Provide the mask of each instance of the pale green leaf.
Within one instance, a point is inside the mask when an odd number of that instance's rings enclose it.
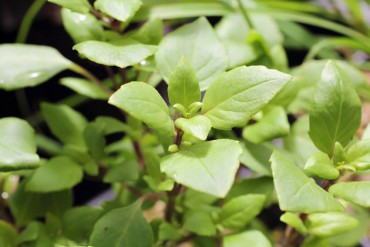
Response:
[[[294,228],[295,230],[304,235],[307,233],[307,229],[302,220],[297,214],[289,213],[291,212],[285,212],[280,218],[281,221]]]
[[[81,167],[67,156],[62,156],[58,157],[54,157],[39,168],[35,172],[31,177],[27,184],[26,189],[28,191],[41,193],[45,193],[59,191],[71,188],[77,184],[82,180],[83,176],[83,172]]]
[[[334,168],[332,164],[330,159],[327,154],[319,152],[314,154],[310,156],[305,165],[304,170],[310,174],[312,174],[324,179],[333,180],[339,177],[340,174],[338,170]]]
[[[272,175],[271,171],[271,167],[269,161],[270,158],[274,148],[274,146],[269,143],[257,144],[252,143],[248,142],[245,142],[243,146],[243,152],[240,158],[240,162],[245,166],[252,170],[254,172],[261,175],[270,176]]]
[[[97,247],[104,246],[129,247],[151,247],[153,244],[153,235],[151,227],[142,215],[141,206],[141,201],[134,202],[135,203],[123,208],[114,209],[101,217],[96,223],[90,238],[90,245]]]
[[[316,147],[325,153],[332,154],[334,148],[335,142],[339,142],[343,146],[347,145],[356,132],[360,124],[361,118],[361,102],[346,74],[333,62],[329,61],[322,72],[321,80],[318,84],[310,110],[310,127],[309,134]]]
[[[221,139],[213,141],[199,143],[188,147],[181,148],[179,152],[163,157],[161,164],[161,170],[177,182],[193,189],[219,197],[224,197],[230,189],[233,183],[236,172],[239,166],[239,157],[242,151],[238,142],[232,140]]]
[[[201,94],[197,77],[191,65],[184,56],[180,60],[177,65],[177,66],[169,78],[168,89],[169,100],[172,105],[179,104],[183,106],[187,109],[191,104],[195,102],[199,102],[201,98]]]
[[[348,154],[348,163],[353,166],[357,168],[355,169],[361,170],[365,170],[370,169],[370,139],[366,139],[354,143],[354,144],[350,146],[347,152]]]
[[[2,220],[0,220],[0,246],[5,247],[12,247],[16,246],[17,231],[16,230],[13,226],[6,222]]]
[[[140,7],[142,4],[141,0],[98,0],[94,2],[94,7],[104,13],[120,21],[124,22],[128,20],[133,17],[136,12]]]
[[[342,211],[343,207],[334,197],[317,185],[313,179],[307,177],[291,160],[281,153],[276,150],[272,155],[271,159],[274,182],[281,210],[286,211],[305,213],[323,212],[332,211]]]
[[[91,8],[91,5],[90,5],[88,0],[48,0],[48,2],[51,2],[60,5],[60,6],[71,10],[76,12],[83,13],[88,13]]]
[[[225,227],[231,229],[236,229],[236,230],[244,228],[248,223],[258,215],[263,208],[266,199],[265,195],[253,194],[246,194],[248,195],[239,196],[234,198],[229,201],[223,206],[221,211],[219,215],[220,219],[220,223]]]
[[[358,181],[356,182],[346,182],[338,183],[333,185],[329,188],[329,192],[334,195],[342,198],[364,207],[370,207],[370,199],[369,195],[370,187],[370,182],[368,181]]]
[[[66,78],[62,78],[60,81],[63,86],[65,86],[79,94],[90,98],[96,99],[100,99],[105,100],[109,98],[109,94],[100,87],[85,79],[79,78],[68,77]]]
[[[264,176],[259,177],[255,178],[250,178],[236,181],[225,199],[226,202],[236,197],[241,196],[248,194],[260,194],[265,195],[266,198],[270,198],[270,196],[273,192],[274,186],[272,178]],[[265,201],[268,202],[268,200]]]
[[[142,44],[134,40],[128,39],[123,40],[115,40],[110,42],[94,41],[85,41],[74,46],[73,49],[78,51],[78,53],[82,55],[88,59],[99,64],[110,66],[116,66],[122,68],[137,64],[146,58],[154,54],[157,50],[157,46],[149,45]]]
[[[230,235],[225,235],[223,238],[223,246],[226,247],[240,247],[242,243],[244,246],[263,247],[272,247],[271,243],[269,241],[260,231],[254,230],[244,232]]]
[[[202,115],[198,115],[189,119],[181,118],[176,119],[175,124],[175,126],[183,131],[184,133],[189,134],[201,140],[206,140],[209,132],[210,131],[212,126],[210,120],[206,117]]]
[[[127,112],[134,117],[146,123],[149,127],[160,131],[165,133],[170,136],[173,136],[174,130],[173,123],[169,115],[169,110],[166,104],[158,92],[151,86],[143,82],[131,82],[124,85],[109,98],[109,103],[118,107]]]
[[[162,39],[163,37],[163,22],[161,19],[157,18],[152,20],[148,20],[137,32],[133,34],[130,38],[134,39],[144,44],[158,45]]]
[[[32,128],[28,123],[23,120],[17,118],[9,117],[0,119],[0,172],[4,172],[25,169],[30,169],[35,168],[39,166],[39,157],[36,153],[36,147],[34,130]]]
[[[199,211],[192,211],[185,219],[183,229],[184,227],[184,229],[202,236],[215,236],[217,231],[214,222],[213,222],[210,214],[205,212]]]
[[[218,76],[216,80],[211,84],[204,97],[203,102],[202,113],[210,119],[214,128],[226,130],[238,126],[244,126],[251,117],[265,106],[290,80],[291,76],[275,70],[270,70],[263,66],[241,66]]]
[[[60,72],[71,67],[74,64],[65,58],[55,49],[51,47],[38,45],[12,44],[0,44],[0,57],[4,59],[0,59],[0,89],[11,90],[26,87],[32,87],[44,82]]]
[[[171,75],[175,69],[180,59],[184,56],[188,59],[195,72],[200,83],[200,88],[202,91],[206,90],[215,77],[222,72],[228,67],[228,57],[225,48],[209,23],[205,18],[199,18],[199,19],[189,24],[184,25],[167,35],[162,41],[158,51],[155,56],[158,70],[163,75],[164,79],[168,82]]]

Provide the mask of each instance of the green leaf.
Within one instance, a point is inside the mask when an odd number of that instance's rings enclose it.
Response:
[[[201,140],[206,140],[209,132],[210,131],[212,126],[210,120],[206,117],[202,115],[198,115],[189,119],[181,118],[176,119],[175,124],[175,126],[183,131],[184,133],[189,134]]]
[[[60,216],[69,208],[72,206],[72,194],[70,190],[66,190],[58,192],[46,193],[37,193],[26,191],[26,185],[30,179],[26,179],[21,182],[17,188],[16,192],[11,196],[10,201],[10,209],[12,214],[15,218],[18,225],[24,225],[29,222],[38,217],[45,216],[47,212]]]
[[[17,118],[9,117],[0,119],[0,172],[4,172],[25,169],[30,169],[35,168],[39,166],[39,157],[36,153],[36,147],[34,130],[32,128],[28,123],[23,120]]]
[[[325,153],[332,154],[334,148],[335,142],[339,142],[343,146],[347,145],[356,132],[360,124],[361,118],[361,102],[347,76],[334,62],[329,61],[322,73],[321,80],[317,86],[316,92],[310,109],[310,127],[309,134],[316,147]]]
[[[38,45],[12,44],[0,44],[0,57],[5,58],[0,60],[0,89],[11,90],[27,87],[35,86],[44,82],[60,72],[71,67],[73,63],[65,58],[55,49],[51,47]]]
[[[242,134],[244,138],[254,143],[260,143],[272,140],[276,138],[284,136],[289,134],[290,127],[285,110],[279,106],[275,106],[269,108],[264,114],[262,119],[260,119],[256,124],[246,126],[243,130]]]
[[[163,222],[159,227],[158,239],[161,240],[171,240],[175,241],[181,239],[182,235],[179,229],[176,228],[172,225],[166,222]]]
[[[71,10],[77,12],[86,14],[87,13],[90,11],[91,5],[90,5],[88,0],[48,0],[48,2],[51,2],[60,5],[60,6]]]
[[[266,198],[270,198],[271,195],[273,191],[274,187],[272,178],[268,177],[260,177],[256,178],[251,178],[240,180],[235,182],[233,186],[225,199],[226,202],[232,199],[233,198],[241,196],[248,194],[260,194],[265,195]]]
[[[239,157],[242,151],[238,142],[232,140],[221,139],[213,141],[199,143],[188,147],[181,148],[179,152],[163,157],[161,164],[161,170],[177,182],[193,189],[219,197],[224,197],[230,189],[233,183],[236,172],[239,166]]]
[[[95,121],[96,123],[102,126],[103,126],[105,135],[108,135],[116,133],[123,133],[128,131],[131,129],[127,125],[115,118],[107,116],[100,116],[95,119]]]
[[[41,103],[41,111],[49,128],[54,135],[65,144],[72,144],[80,146],[84,146],[85,144],[83,135],[83,131],[87,124],[87,121],[80,113],[65,105],[57,105],[46,103]]]
[[[192,211],[185,219],[183,228],[198,235],[205,236],[215,236],[217,231],[216,230],[215,224],[213,223],[211,215],[208,213],[200,211]]]
[[[310,174],[313,174],[320,177],[321,178],[331,180],[337,179],[340,175],[339,171],[333,167],[333,166],[330,159],[327,154],[319,152],[314,154],[310,156],[304,168],[304,170]]]
[[[98,247],[101,246],[132,247],[151,247],[153,243],[153,236],[151,228],[147,221],[143,217],[141,209],[141,202],[137,201],[129,206],[112,210],[100,218],[96,223],[90,238],[90,245]]]
[[[366,139],[354,143],[354,144],[349,147],[347,152],[348,154],[348,163],[353,166],[357,168],[355,169],[361,170],[365,170],[370,169],[370,139]]]
[[[334,197],[317,185],[313,179],[307,177],[293,162],[280,152],[274,151],[271,158],[273,176],[275,187],[279,201],[280,210],[287,211],[305,213],[309,213],[333,211],[342,211],[343,207]]]
[[[130,1],[122,0],[98,0],[94,2],[94,7],[104,13],[120,21],[124,22],[132,18],[136,12],[140,7],[142,4],[141,0],[128,0]]]
[[[61,12],[64,29],[65,29],[74,41],[76,43],[78,43],[89,40],[101,40],[103,36],[103,28],[97,18],[91,14],[87,13],[84,14],[73,12],[71,10],[63,8]]]
[[[307,231],[307,229],[302,220],[298,215],[289,212],[285,212],[280,218],[281,221],[294,228],[295,230],[304,235],[306,235]]]
[[[71,188],[73,187],[81,181],[83,177],[83,173],[82,168],[68,157],[64,156],[55,157],[48,161],[44,165],[37,169],[28,182],[26,188],[27,191],[42,193],[45,193],[59,191]]]
[[[16,246],[16,241],[17,233],[15,229],[8,223],[4,221],[0,220],[0,246],[5,247],[12,247]]]
[[[84,242],[88,241],[94,225],[96,221],[100,218],[103,213],[103,210],[99,208],[84,206],[72,208],[65,212],[62,219],[62,223],[63,233],[67,237],[75,241],[80,242],[84,241]]]
[[[321,237],[326,237],[338,234],[350,230],[354,228],[358,225],[358,220],[354,218],[343,213],[335,212],[327,212],[325,213],[317,213],[308,215],[307,222],[307,227],[310,232],[315,235]]]
[[[64,86],[65,86],[79,94],[93,99],[100,99],[105,100],[109,98],[109,96],[106,91],[105,91],[100,87],[87,80],[79,78],[68,77],[66,78],[61,78],[60,83]]]
[[[203,101],[202,113],[210,119],[214,128],[227,130],[233,127],[246,125],[248,119],[264,107],[290,80],[291,76],[275,70],[270,70],[263,66],[243,66],[224,73],[217,77],[210,86],[205,95]]]
[[[169,115],[169,110],[166,104],[158,92],[151,86],[143,82],[131,82],[124,85],[109,98],[109,103],[115,106],[124,110],[134,117],[146,123],[149,127],[160,131],[165,133],[170,136],[174,135],[174,130],[173,123]]]
[[[201,98],[201,94],[198,81],[197,76],[191,65],[184,56],[180,60],[177,65],[177,66],[169,78],[168,89],[169,100],[172,105],[179,104],[183,105],[187,109],[193,102],[199,102]]]
[[[103,180],[105,183],[120,182],[134,181],[138,179],[139,177],[139,169],[137,161],[133,160],[128,160],[130,161],[125,161],[124,163],[117,165],[112,168],[111,167],[104,177]]]
[[[225,235],[223,238],[223,246],[226,247],[240,247],[242,242],[244,246],[265,247],[272,247],[271,243],[269,241],[260,231],[255,230],[251,230],[249,231],[248,231],[236,234],[229,235]]]
[[[148,57],[154,54],[157,50],[157,46],[149,45],[142,44],[134,40],[128,39],[123,40],[115,40],[110,42],[94,41],[85,41],[74,46],[73,49],[78,51],[79,54],[96,63],[109,66],[115,66],[123,68],[136,64]]]
[[[205,193],[190,189],[188,189],[185,194],[184,203],[185,206],[190,209],[196,209],[195,211],[198,209],[203,208],[208,205],[210,205],[216,202],[219,199],[216,197]]]
[[[89,153],[94,160],[98,162],[105,157],[105,153],[104,151],[106,144],[105,138],[104,135],[104,125],[100,125],[100,124],[95,122],[93,123],[89,123],[86,127],[83,133],[85,140],[85,142],[89,150]]]
[[[234,229],[236,230],[244,228],[247,224],[259,214],[263,208],[266,199],[265,195],[252,194],[249,194],[237,197],[236,197],[227,202],[223,207],[219,215],[220,219],[220,223],[225,227],[230,229]]]
[[[163,37],[163,22],[160,18],[156,18],[152,20],[148,20],[137,32],[133,34],[130,38],[134,39],[144,44],[158,45],[162,39]]]
[[[222,72],[228,67],[228,57],[225,49],[209,22],[204,18],[199,18],[199,19],[189,24],[184,25],[167,35],[162,41],[158,51],[155,56],[158,70],[163,76],[165,81],[168,82],[171,75],[176,68],[180,59],[184,56],[188,59],[197,76],[200,83],[200,88],[202,91],[206,90],[215,77]]]
[[[338,183],[333,185],[329,188],[329,192],[334,195],[342,198],[364,207],[370,207],[370,199],[368,195],[370,190],[370,182],[368,181],[359,181],[357,182],[346,182]]]
[[[252,170],[254,172],[258,174],[269,176],[272,176],[271,169],[271,167],[269,161],[270,158],[274,148],[271,144],[267,143],[261,144],[257,144],[246,142],[245,142],[243,146],[243,152],[240,158],[240,162],[245,166]]]

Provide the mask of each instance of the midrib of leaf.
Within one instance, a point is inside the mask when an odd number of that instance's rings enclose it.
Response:
[[[0,142],[0,146],[4,148],[5,149],[9,150],[14,153],[20,156],[23,155],[28,155],[28,153],[22,152],[19,151],[11,148]]]
[[[338,118],[336,122],[336,126],[333,139],[332,141],[330,151],[330,156],[332,156],[332,153],[334,148],[335,142],[333,142],[334,141],[338,140],[337,139],[339,128],[339,126],[341,122],[342,113],[343,105],[343,81],[344,80],[340,79],[339,88],[340,86],[340,96],[339,94],[340,100],[340,106]],[[340,76],[336,70],[336,72],[335,72],[338,79]]]
[[[123,234],[119,236],[119,237],[115,245],[115,247],[119,247],[121,246],[120,244],[125,237],[126,237],[128,229],[134,217],[135,217],[138,210],[136,210],[140,207],[135,207],[133,211],[134,213],[130,215],[127,222],[126,221],[126,225],[123,230]],[[127,244],[127,237],[125,241]]]

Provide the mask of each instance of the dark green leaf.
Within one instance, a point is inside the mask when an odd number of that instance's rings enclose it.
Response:
[[[333,185],[329,188],[329,192],[334,195],[342,198],[364,207],[370,207],[370,199],[369,195],[370,187],[370,181],[360,181],[356,182],[346,182],[338,183]]]
[[[89,123],[86,127],[83,134],[84,134],[85,142],[89,150],[90,155],[94,158],[95,161],[100,161],[105,155],[104,148],[105,150],[106,143],[104,135],[104,125],[99,125],[101,124],[94,122],[96,123]]]
[[[160,225],[159,229],[158,238],[160,240],[171,240],[175,241],[181,239],[182,235],[179,229],[176,228],[172,225],[166,222],[164,222]]]
[[[210,214],[205,212],[199,211],[194,211],[190,213],[189,214],[185,219],[184,225],[184,229],[202,236],[215,236],[216,234],[216,228],[214,223],[213,222]]]
[[[121,182],[134,181],[138,179],[139,175],[139,169],[137,161],[133,160],[129,160],[119,165],[114,166],[114,167],[109,169],[109,170],[105,175],[103,181],[107,183],[117,182]]]

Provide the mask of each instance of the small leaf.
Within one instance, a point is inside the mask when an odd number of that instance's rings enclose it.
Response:
[[[241,196],[248,194],[260,194],[265,195],[266,198],[270,198],[274,188],[274,186],[272,178],[264,176],[260,176],[262,177],[244,179],[235,182],[232,188],[225,199],[225,203],[226,202],[236,197]]]
[[[83,133],[87,147],[88,147],[89,153],[94,160],[98,162],[105,157],[105,154],[104,150],[106,145],[106,143],[104,135],[104,125],[99,125],[101,124],[94,122],[96,123],[89,123],[86,127]]]
[[[346,74],[334,62],[329,61],[322,73],[321,80],[318,84],[314,98],[310,108],[310,127],[309,134],[316,147],[322,151],[331,155],[334,148],[335,142],[339,142],[343,146],[347,145],[356,132],[360,124],[361,118],[361,102]]]
[[[169,78],[168,92],[169,98],[171,105],[180,104],[187,108],[194,102],[199,102],[201,98],[201,94],[197,77],[195,72],[190,64],[185,57],[182,57],[180,61],[178,62],[177,66]]]
[[[261,66],[242,66],[222,74],[216,78],[210,86],[205,95],[203,101],[202,113],[210,119],[214,128],[227,130],[237,126],[245,126],[247,122],[251,117],[265,106],[290,80],[291,76],[275,70],[271,70]]]
[[[129,206],[122,208],[115,209],[102,216],[96,223],[90,238],[90,245],[98,247],[100,246],[135,247],[151,247],[153,244],[153,235],[151,227],[142,215],[141,206],[141,202],[137,201]]]
[[[115,118],[107,116],[100,116],[95,119],[95,121],[96,123],[102,126],[103,126],[104,132],[105,135],[109,135],[111,134],[118,133],[123,132],[121,133],[128,132],[130,129],[130,127],[129,127],[125,124],[119,120]]]
[[[158,45],[162,39],[163,37],[163,22],[161,19],[157,18],[152,20],[148,20],[137,32],[133,34],[130,38],[134,39],[144,44]]]
[[[230,229],[234,229],[236,230],[244,228],[248,223],[258,215],[263,208],[266,198],[264,195],[252,194],[249,194],[237,197],[236,197],[227,202],[223,207],[219,215],[220,219],[220,223],[225,227]]]
[[[88,59],[99,64],[110,66],[115,66],[123,68],[136,64],[148,57],[154,54],[157,50],[157,46],[149,45],[142,44],[134,40],[127,39],[125,40],[117,40],[109,42],[95,41],[85,41],[74,46],[73,49],[78,51],[78,53],[82,55]]]
[[[356,168],[356,169],[361,170],[365,170],[370,169],[370,139],[366,139],[354,143],[354,144],[349,147],[347,152],[348,154],[348,163]]]
[[[231,188],[237,170],[239,166],[239,157],[242,151],[240,146],[237,141],[219,139],[214,141],[200,143],[187,147],[182,148],[179,152],[163,157],[161,164],[161,170],[177,182],[193,189],[219,197],[224,197]]]
[[[105,175],[103,179],[104,183],[123,182],[134,181],[138,179],[139,175],[139,169],[137,161],[131,160],[130,161],[126,161],[109,169],[109,170]]]
[[[23,120],[17,118],[9,117],[0,119],[0,172],[5,172],[18,170],[25,169],[31,169],[35,168],[39,166],[39,157],[36,153],[36,147],[34,130],[32,128],[28,123]]]
[[[271,159],[274,182],[281,210],[294,212],[307,213],[334,211],[343,211],[343,206],[332,196],[316,184],[314,180],[307,177],[293,162],[280,152],[276,151],[272,155]]]
[[[226,247],[240,247],[242,242],[244,246],[265,247],[272,247],[271,243],[269,241],[260,231],[254,230],[244,232],[230,235],[225,235],[223,238],[223,246]]]
[[[295,230],[304,235],[306,235],[307,231],[307,229],[302,220],[298,215],[289,212],[285,212],[280,218],[281,221],[294,228]]]
[[[109,98],[109,94],[100,87],[87,80],[79,78],[68,77],[66,78],[61,78],[60,83],[64,86],[65,86],[79,94],[93,99],[100,99],[105,100]]]
[[[243,146],[243,152],[240,158],[240,162],[245,166],[250,169],[255,173],[267,176],[272,176],[271,169],[271,167],[269,163],[269,160],[273,151],[274,147],[275,146],[268,144],[270,143],[257,144],[246,142],[245,142]]]
[[[149,127],[163,132],[170,136],[173,136],[174,130],[173,123],[169,115],[169,110],[166,104],[158,92],[151,86],[143,82],[131,82],[124,85],[109,98],[109,103],[115,106],[124,110],[134,117],[146,123]]]
[[[179,229],[176,228],[172,225],[166,222],[164,222],[160,225],[159,229],[158,238],[160,240],[171,240],[175,241],[181,239],[182,235]]]
[[[312,214],[308,215],[307,222],[307,227],[310,232],[319,237],[326,237],[338,234],[350,230],[354,228],[358,225],[358,221],[354,218],[343,213],[335,212],[327,212],[325,213],[320,213]]]
[[[26,188],[27,191],[45,193],[59,191],[71,188],[77,184],[82,180],[83,176],[82,167],[67,157],[61,156],[53,158],[37,169],[28,182]]]
[[[342,198],[346,200],[362,206],[365,207],[370,207],[370,199],[369,195],[370,187],[370,182],[368,181],[359,181],[357,182],[346,182],[338,183],[333,185],[329,188],[329,192],[334,195]]]
[[[331,180],[337,179],[340,175],[339,171],[333,167],[333,166],[330,159],[327,154],[323,153],[319,152],[321,153],[316,153],[310,156],[304,168],[304,170],[321,178]]]
[[[6,222],[2,220],[0,220],[0,246],[5,247],[11,247],[16,246],[16,243],[17,233],[13,226]]]
[[[209,132],[210,131],[212,126],[210,121],[207,117],[200,115],[188,119],[182,118],[180,118],[176,119],[175,124],[176,127],[180,129],[186,133],[191,135],[201,140],[206,140]]]
[[[188,214],[186,218],[183,227],[184,229],[202,236],[215,236],[217,231],[216,230],[215,224],[213,222],[210,214],[205,212],[199,211],[194,211]]]
[[[48,2],[51,2],[61,6],[62,7],[69,9],[73,11],[86,14],[87,13],[90,11],[91,5],[90,5],[88,0],[48,0]]]
[[[140,7],[142,4],[141,0],[130,0],[128,1],[124,0],[98,0],[94,2],[94,7],[104,13],[120,21],[124,22],[128,20],[133,17],[136,12]]]
[[[176,68],[180,59],[184,56],[188,59],[200,82],[200,88],[202,91],[206,90],[214,78],[228,67],[228,57],[224,46],[220,41],[209,22],[204,18],[199,18],[199,19],[189,24],[184,25],[167,35],[162,41],[158,51],[155,56],[158,70],[162,74],[165,81],[168,82],[171,75]]]
[[[48,80],[55,75],[64,70],[72,67],[73,63],[65,58],[55,49],[51,47],[38,45],[12,44],[0,44],[0,57],[5,58],[0,60],[0,89],[11,90],[27,87],[35,86]]]

